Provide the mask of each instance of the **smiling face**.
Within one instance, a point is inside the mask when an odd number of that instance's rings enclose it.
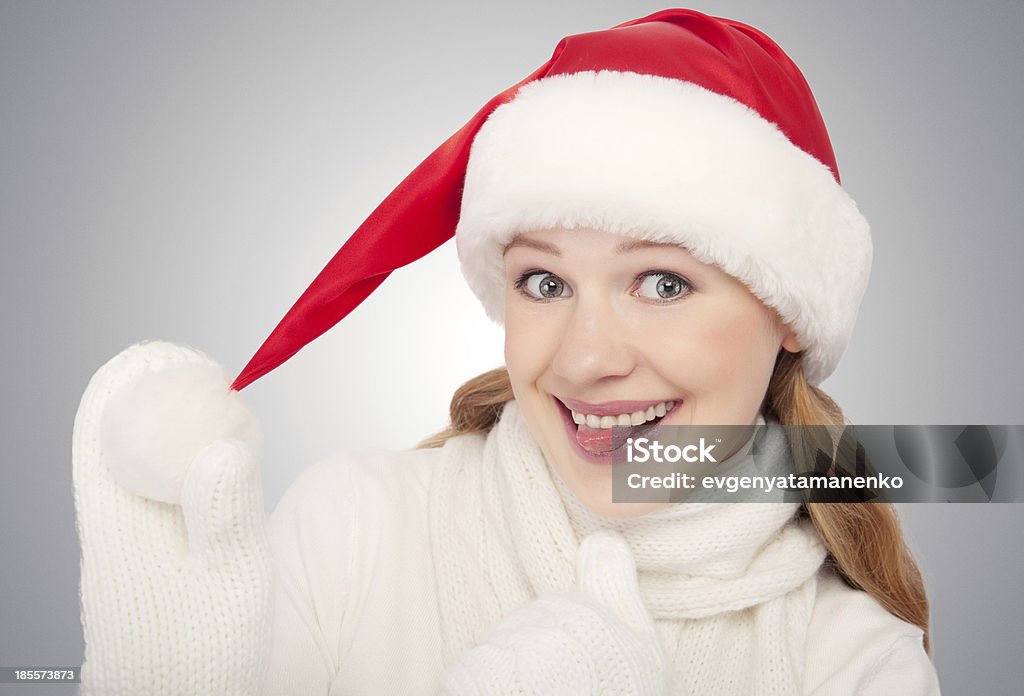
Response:
[[[715,266],[702,263],[679,246],[645,242],[600,231],[555,229],[519,234],[505,250],[506,316],[505,358],[516,400],[547,460],[580,501],[595,513],[611,516],[641,515],[663,505],[659,503],[611,503],[611,426],[628,424],[637,428],[654,423],[708,425],[752,425],[756,420],[780,346],[795,353],[800,347],[793,333],[741,283]]]

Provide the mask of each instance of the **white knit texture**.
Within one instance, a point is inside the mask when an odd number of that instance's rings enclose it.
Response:
[[[663,511],[626,521],[602,520],[572,507],[579,504],[561,492],[515,403],[510,401],[488,438],[465,436],[448,442],[431,489],[430,514],[447,662],[457,674],[465,672],[460,660],[495,641],[489,627],[497,625],[503,630],[501,644],[529,648],[527,638],[564,613],[546,603],[537,611],[528,608],[532,602],[563,596],[578,586],[577,560],[581,541],[609,529],[624,538],[633,557],[618,564],[636,565],[640,596],[671,664],[670,694],[763,696],[801,693],[807,628],[815,598],[816,577],[826,551],[812,526],[795,521],[796,504],[719,503],[681,503]],[[521,693],[596,693],[592,676],[576,683],[578,690],[560,691],[558,680]],[[599,593],[614,615],[630,604],[630,592]],[[609,639],[600,650],[622,652],[617,661],[605,656],[613,664],[632,664],[629,650]],[[529,615],[511,627],[499,622],[518,611]],[[607,563],[601,571],[611,577],[628,571]],[[506,635],[516,625],[524,634],[517,639]],[[513,651],[524,664],[532,664],[529,655]],[[565,657],[575,654],[566,639]]]
[[[148,343],[130,347],[99,369],[86,390],[76,416],[73,443],[74,498],[81,553],[82,620],[86,644],[82,675],[82,693],[108,696],[247,695],[258,694],[269,651],[272,577],[258,464],[246,444],[236,439],[216,440],[201,450],[193,461],[184,480],[180,506],[146,499],[117,485],[107,465],[100,425],[108,402],[145,371],[177,368],[189,364],[209,364],[209,359],[194,351],[167,343]]]
[[[497,107],[475,136],[468,163],[456,239],[463,272],[491,318],[499,323],[504,317],[503,248],[519,232],[560,227],[593,229],[684,247],[702,262],[715,264],[740,281],[793,328],[807,354],[807,380],[816,385],[832,373],[850,338],[871,268],[872,246],[868,223],[825,165],[794,145],[776,126],[734,99],[680,80],[628,72],[590,71],[543,78],[523,86],[512,101]]]
[[[669,665],[653,623],[640,597],[635,570],[628,547],[622,539],[611,532],[598,532],[583,540],[577,556],[577,592],[545,596],[517,609],[489,629],[477,646],[463,654],[446,675],[445,693],[451,696],[484,696],[504,694],[585,694],[616,696],[660,696],[666,693]]]

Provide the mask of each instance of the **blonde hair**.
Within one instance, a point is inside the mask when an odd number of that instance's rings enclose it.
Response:
[[[905,541],[895,509],[888,503],[807,503],[801,507],[801,513],[812,521],[829,552],[826,560],[851,587],[867,592],[894,615],[921,628],[924,633],[924,648],[930,652],[929,627],[929,606],[921,574]],[[776,417],[783,426],[804,425],[830,426],[833,432],[840,430],[845,421],[842,411],[829,396],[806,381],[802,367],[802,354],[780,351],[765,398],[764,410]],[[450,423],[447,428],[419,443],[420,448],[441,447],[449,438],[468,433],[486,433],[496,424],[505,403],[514,399],[508,371],[503,367],[486,372],[468,381],[455,392],[450,405]],[[814,440],[813,429],[787,428],[791,448],[797,461],[812,461],[823,444]]]

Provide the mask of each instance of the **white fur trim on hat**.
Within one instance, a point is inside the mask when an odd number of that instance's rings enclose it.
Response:
[[[597,229],[646,240],[681,245],[703,262],[713,263],[741,281],[794,330],[806,352],[805,366],[807,381],[817,385],[831,374],[848,342],[869,275],[872,247],[868,223],[825,165],[795,146],[778,128],[738,101],[681,80],[626,72],[602,71],[550,76],[524,85],[512,101],[497,108],[476,135],[470,153],[456,239],[463,272],[491,318],[501,323],[504,315],[503,248],[517,233],[558,227]]]

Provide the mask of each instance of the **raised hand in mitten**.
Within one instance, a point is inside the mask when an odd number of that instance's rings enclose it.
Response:
[[[640,598],[634,561],[625,540],[611,532],[599,532],[584,538],[577,555],[577,592],[543,597],[519,608],[491,627],[477,646],[463,654],[445,676],[444,693],[453,696],[475,696],[509,694],[583,694],[660,696],[666,692],[668,663],[651,618]]]
[[[97,371],[83,397],[76,417],[73,444],[74,497],[81,552],[82,619],[86,644],[81,693],[111,695],[257,695],[269,648],[272,577],[257,459],[259,428],[238,395],[229,391],[225,372],[202,354],[167,342],[133,345]]]

